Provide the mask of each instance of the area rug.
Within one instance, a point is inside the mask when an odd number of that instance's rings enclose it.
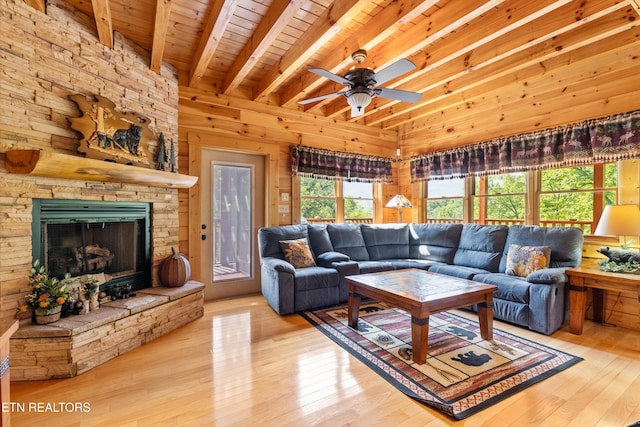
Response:
[[[347,325],[347,305],[301,313],[303,317],[343,348],[352,354],[405,394],[456,419],[463,419],[496,403],[577,363],[583,359],[494,328],[494,340],[483,340],[480,336],[479,324],[452,312],[444,312],[430,316],[428,357],[426,364],[418,365],[412,361],[410,315],[403,311],[376,302],[366,303],[361,304],[357,331]]]

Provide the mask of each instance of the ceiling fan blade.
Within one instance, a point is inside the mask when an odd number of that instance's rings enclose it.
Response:
[[[337,92],[335,93],[327,94],[311,98],[305,99],[298,101],[298,104],[306,105],[307,104],[319,101],[335,96],[343,94],[347,92]]]
[[[335,74],[324,69],[318,68],[310,68],[309,71],[334,81],[335,82],[348,86],[350,86],[351,82],[343,77]]]
[[[405,102],[414,103],[421,99],[422,94],[420,93],[401,90],[385,88],[376,88],[375,91],[376,96]]]
[[[400,59],[400,60],[379,71],[375,72],[374,77],[373,77],[377,85],[381,85],[388,81],[389,81],[416,68],[416,65],[407,59]]]

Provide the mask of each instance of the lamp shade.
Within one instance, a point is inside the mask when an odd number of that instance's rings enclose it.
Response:
[[[640,208],[636,205],[606,205],[593,235],[626,236],[640,236]]]
[[[412,208],[413,206],[411,203],[404,195],[400,194],[396,194],[385,206],[388,208]]]

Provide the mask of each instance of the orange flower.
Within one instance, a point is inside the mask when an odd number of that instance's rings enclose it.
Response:
[[[45,308],[49,306],[50,302],[45,300],[39,302],[39,306],[42,308]]]
[[[56,300],[56,302],[60,305],[64,304],[66,300],[65,299],[64,297],[58,297]]]
[[[45,300],[45,299],[49,298],[50,294],[48,293],[42,293],[44,294],[40,294],[39,299],[41,301]]]
[[[21,305],[19,308],[19,312],[26,312],[28,307],[25,305]]]

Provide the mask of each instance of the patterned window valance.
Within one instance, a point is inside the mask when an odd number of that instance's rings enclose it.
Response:
[[[338,152],[298,145],[290,145],[292,172],[294,176],[298,176],[359,182],[377,182],[392,183],[392,159],[381,157],[368,156],[355,153]]]
[[[412,182],[434,179],[456,178],[471,175],[483,176],[484,175],[595,163],[616,161],[625,159],[640,158],[640,110],[619,114],[560,127],[506,137],[441,152],[428,153],[411,158],[411,178]]]

